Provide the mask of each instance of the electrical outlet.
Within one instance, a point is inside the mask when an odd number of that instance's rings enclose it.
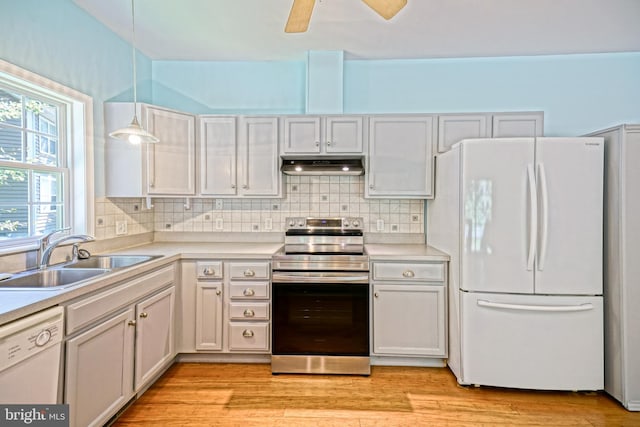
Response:
[[[223,200],[221,199],[216,199],[215,202],[215,206],[216,210],[222,210],[223,208]]]
[[[264,230],[271,230],[272,228],[272,219],[270,218],[265,218],[264,223]]]
[[[115,234],[118,235],[123,235],[127,234],[127,222],[125,221],[116,221],[115,226]]]
[[[384,220],[380,219],[376,221],[376,225],[377,231],[384,231]]]
[[[223,218],[216,218],[215,223],[215,229],[217,230],[221,230],[224,228],[223,223]]]

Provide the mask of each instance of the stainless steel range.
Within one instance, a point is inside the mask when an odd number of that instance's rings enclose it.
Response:
[[[363,218],[287,218],[284,249],[272,257],[273,304],[272,347],[272,373],[370,374],[369,347],[369,262],[364,250]]]

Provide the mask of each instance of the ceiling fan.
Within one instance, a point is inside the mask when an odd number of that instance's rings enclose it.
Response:
[[[309,23],[315,2],[315,0],[294,0],[285,29],[285,33],[298,33],[307,31]],[[407,0],[361,0],[385,19],[388,20],[394,16],[407,4]]]

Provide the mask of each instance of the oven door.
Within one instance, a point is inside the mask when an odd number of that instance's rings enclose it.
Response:
[[[274,271],[272,302],[273,323],[272,332],[272,355],[327,356],[369,356],[369,283],[353,283],[359,280],[337,279],[327,279],[323,282],[292,279],[288,282],[278,282]]]

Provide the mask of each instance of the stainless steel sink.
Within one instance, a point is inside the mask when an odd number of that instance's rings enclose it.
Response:
[[[113,269],[129,267],[158,258],[161,256],[141,255],[100,255],[98,256],[92,256],[86,259],[82,259],[75,262],[64,265],[62,268],[67,269],[88,269],[86,268],[95,269],[95,268],[102,269]]]
[[[7,289],[18,289],[22,290],[33,289],[58,289],[76,285],[84,281],[109,272],[110,270],[101,268],[89,269],[72,269],[53,268],[43,270],[29,271],[16,274],[8,279],[0,281],[0,288]]]

